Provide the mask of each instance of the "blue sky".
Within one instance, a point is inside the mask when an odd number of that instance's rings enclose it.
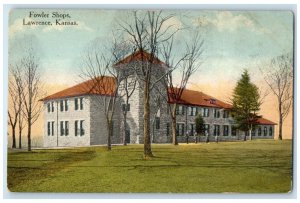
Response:
[[[216,11],[190,10],[183,11],[177,10],[171,11],[165,11],[176,15],[168,22],[179,27],[187,27],[200,32],[204,41],[203,63],[196,75],[191,78],[191,83],[207,83],[211,82],[211,78],[217,78],[221,80],[236,81],[240,75],[243,69],[247,68],[252,74],[255,81],[259,65],[275,56],[293,51],[293,16],[291,12],[287,11]],[[46,76],[44,80],[48,83],[75,84],[78,80],[78,75],[80,67],[80,56],[89,42],[97,38],[105,44],[111,36],[112,31],[116,26],[116,21],[128,18],[127,11],[121,10],[85,10],[75,9],[71,10],[39,9],[17,9],[10,12],[9,23],[9,29],[10,51],[11,55],[20,55],[19,41],[24,40],[24,36],[33,35],[38,39],[41,52],[41,63]],[[52,12],[67,13],[71,16],[70,20],[74,20],[78,22],[78,26],[23,26],[23,18],[26,22],[32,20],[44,20],[41,18],[29,18],[29,11],[37,13],[43,12],[51,14]],[[188,32],[183,32],[178,35],[175,49],[181,50],[184,40],[188,40],[191,37]],[[46,20],[56,21],[51,17]]]

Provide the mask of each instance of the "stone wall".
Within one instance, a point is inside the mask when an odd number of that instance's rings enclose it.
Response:
[[[90,146],[90,112],[89,110],[90,106],[90,102],[89,98],[83,98],[83,110],[75,110],[75,106],[74,97],[70,98],[65,98],[61,100],[67,100],[68,106],[68,111],[60,111],[60,100],[51,100],[44,103],[44,120],[45,118],[44,127],[44,147],[53,147],[76,146]],[[84,120],[84,124],[85,134],[82,136],[75,136],[75,120]],[[69,121],[69,135],[61,135],[60,128],[60,121]],[[48,122],[54,122],[54,131],[53,135],[48,136],[47,125]],[[47,106],[48,102],[54,102],[54,112],[47,112]],[[65,101],[64,104],[65,107]]]

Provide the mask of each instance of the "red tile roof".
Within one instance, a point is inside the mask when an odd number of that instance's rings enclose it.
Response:
[[[117,66],[122,64],[126,64],[134,61],[142,61],[142,60],[146,61],[150,61],[151,57],[151,54],[143,50],[142,51],[138,51],[126,57],[115,64],[115,66]],[[151,63],[156,64],[162,65],[165,63],[163,62],[156,57],[155,56],[152,60],[154,61]]]
[[[95,79],[86,81],[71,87],[58,92],[41,99],[41,101],[45,101],[53,99],[58,99],[72,97],[87,95],[112,95],[115,90],[115,79],[112,77],[105,76],[103,77],[99,77]],[[178,104],[188,105],[201,106],[220,108],[231,109],[232,107],[231,105],[221,101],[213,97],[198,91],[191,90],[185,89],[182,94],[180,101],[177,101]],[[259,118],[257,121],[258,124],[271,125],[277,125],[273,122],[264,118]],[[172,95],[170,95],[170,99],[169,103],[176,103],[171,99]],[[169,95],[170,93],[170,88],[169,90]]]
[[[86,81],[69,88],[65,89],[54,94],[48,96],[42,99],[41,100],[41,101],[45,101],[53,99],[58,99],[62,98],[79,96],[88,95],[111,95],[114,93],[115,87],[115,81],[113,77],[105,76],[104,77],[100,77]]]
[[[257,118],[259,119],[255,122],[258,124],[269,125],[277,125],[277,123],[275,123],[269,120],[262,117],[261,118]]]
[[[183,92],[180,100],[176,102],[173,98],[171,94],[171,89],[169,89],[170,100],[169,103],[175,103],[187,105],[204,106],[209,107],[222,108],[229,109],[233,107],[231,105],[217,99],[202,92],[191,90],[185,89]]]

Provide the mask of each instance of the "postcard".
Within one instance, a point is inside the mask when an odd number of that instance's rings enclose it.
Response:
[[[8,28],[8,67],[7,90],[8,94],[7,125],[7,187],[10,192],[97,193],[197,193],[288,193],[292,191],[293,169],[293,141],[294,13],[287,10],[156,10],[125,10],[41,8],[16,8],[9,11]]]

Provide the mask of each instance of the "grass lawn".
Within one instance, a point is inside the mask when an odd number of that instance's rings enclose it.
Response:
[[[114,146],[109,153],[105,147],[73,148],[69,149],[53,149],[35,150],[31,152],[24,152],[8,151],[8,187],[10,191],[21,192],[36,192],[40,191],[47,192],[139,192],[210,193],[229,192],[252,193],[283,193],[291,190],[292,162],[292,141],[257,140],[244,142],[226,142],[203,144],[182,144],[178,146],[166,145],[152,145],[155,158],[148,160],[142,159],[143,145]]]

